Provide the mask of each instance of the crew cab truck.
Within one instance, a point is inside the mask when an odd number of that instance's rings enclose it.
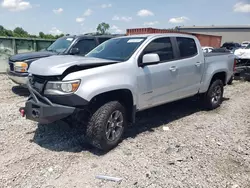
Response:
[[[198,40],[195,36],[170,33],[172,34],[150,34],[118,37],[106,41],[88,53],[85,57],[73,56],[55,56],[41,59],[36,61],[30,66],[28,88],[31,94],[24,107],[20,108],[20,113],[28,119],[44,124],[48,124],[57,120],[74,119],[82,123],[82,127],[85,131],[85,137],[88,142],[101,150],[108,151],[117,146],[122,139],[124,132],[127,127],[135,122],[135,117],[137,112],[167,103],[196,95],[200,95],[207,109],[214,109],[220,106],[223,100],[223,95],[224,87],[232,76],[235,62],[233,54],[229,53],[203,53],[202,49]]]
[[[29,67],[32,62],[41,58],[56,55],[81,55],[83,56],[89,52],[94,48],[103,42],[111,38],[115,37],[115,35],[77,35],[75,36],[65,36],[58,39],[54,42],[47,48],[37,52],[31,52],[18,54],[14,55],[9,58],[9,65],[7,69],[7,74],[10,79],[14,82],[22,86],[26,87],[26,84],[28,76],[28,71],[27,71]]]

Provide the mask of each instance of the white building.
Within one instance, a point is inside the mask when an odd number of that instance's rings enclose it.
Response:
[[[241,43],[244,41],[250,41],[250,25],[243,26],[239,25],[240,26],[181,26],[180,25],[179,30],[185,32],[190,32],[203,34],[216,35],[222,36],[222,44],[225,42],[234,42]]]

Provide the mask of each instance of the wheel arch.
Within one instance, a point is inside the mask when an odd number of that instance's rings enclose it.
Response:
[[[96,106],[100,106],[110,101],[118,100],[125,108],[127,113],[128,120],[130,123],[134,123],[135,121],[136,106],[133,95],[132,91],[128,89],[114,89],[116,90],[107,91],[96,95],[90,100],[90,104]]]
[[[211,85],[211,83],[214,83],[212,82],[218,79],[222,81],[224,85],[224,87],[227,83],[227,73],[224,71],[220,71],[222,72],[218,72],[213,75],[210,81],[210,84],[208,85]]]

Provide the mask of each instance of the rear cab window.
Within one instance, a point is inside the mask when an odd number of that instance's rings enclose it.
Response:
[[[195,56],[198,54],[198,51],[196,43],[194,39],[193,38],[183,37],[176,37],[177,42],[180,54],[180,58],[187,58]]]

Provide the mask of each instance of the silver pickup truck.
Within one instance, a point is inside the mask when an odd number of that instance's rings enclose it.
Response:
[[[20,109],[21,114],[30,120],[46,124],[59,120],[63,120],[71,118],[81,122],[88,142],[99,149],[107,151],[115,147],[122,139],[125,130],[128,125],[134,123],[136,112],[181,99],[196,95],[200,95],[206,109],[215,109],[222,103],[224,87],[232,76],[235,64],[235,58],[233,54],[229,53],[214,53],[204,54],[197,38],[191,35],[175,34],[148,34],[146,35],[139,35],[118,37],[106,41],[95,48],[84,57],[78,56],[53,56],[41,59],[32,63],[29,69],[29,74],[28,88],[31,94],[24,107]]]

